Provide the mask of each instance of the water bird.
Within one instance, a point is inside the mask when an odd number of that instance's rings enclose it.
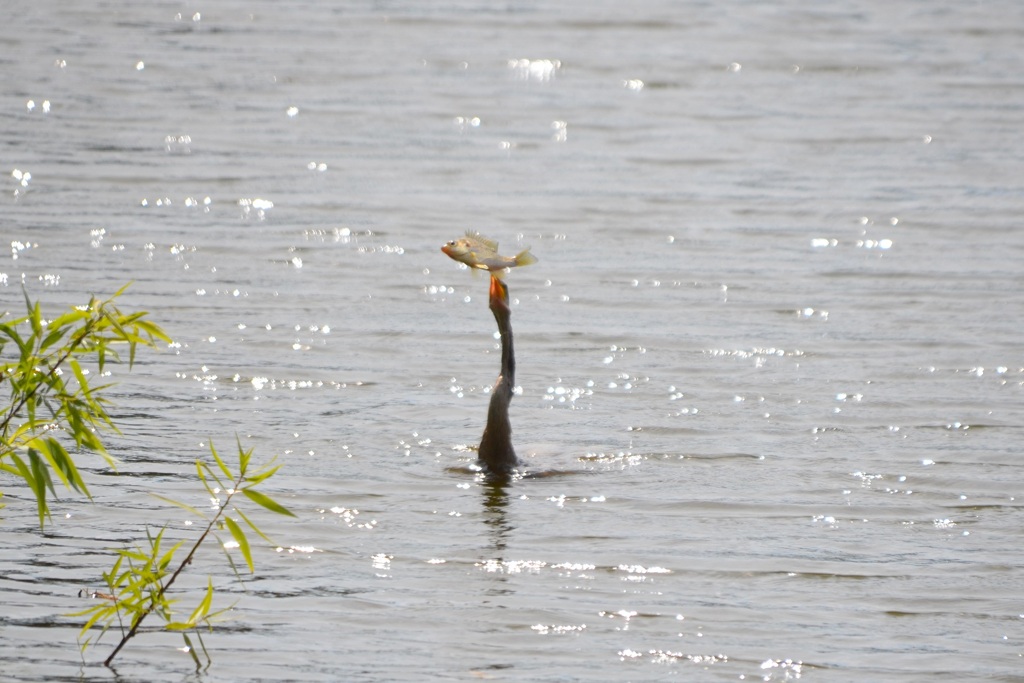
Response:
[[[492,389],[485,427],[478,450],[478,459],[481,465],[492,474],[507,476],[520,464],[512,445],[509,406],[514,393],[515,379],[515,364],[508,292],[508,286],[492,273],[489,294],[489,306],[497,322],[501,343],[501,360],[500,373]]]

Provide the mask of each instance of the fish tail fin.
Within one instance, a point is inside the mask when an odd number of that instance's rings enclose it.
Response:
[[[515,256],[515,266],[527,266],[535,263],[539,260],[531,253],[529,247]]]

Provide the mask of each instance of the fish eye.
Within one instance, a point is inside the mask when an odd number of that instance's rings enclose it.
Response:
[[[454,240],[447,242],[447,246],[455,246],[456,242]]]

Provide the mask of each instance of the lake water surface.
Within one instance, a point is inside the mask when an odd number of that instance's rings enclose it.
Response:
[[[0,311],[20,311],[24,289],[51,314],[132,283],[119,305],[149,311],[176,342],[142,352],[134,369],[112,368],[117,475],[83,454],[93,503],[63,492],[43,533],[28,493],[11,479],[0,480],[0,678],[6,681],[821,681],[1024,680],[1024,353],[1024,146],[1024,4],[1003,0],[984,3],[882,2],[375,2],[63,3],[50,0],[8,8],[0,33]],[[177,636],[146,631],[105,668],[113,633],[79,657],[79,590],[99,588],[113,548],[136,543],[162,523],[175,538],[193,538],[193,519],[149,494],[207,505],[193,465],[212,441],[227,455],[236,439],[284,465],[265,489],[298,514],[295,519],[259,517],[275,544],[255,548],[256,575],[239,586],[213,547],[191,567],[182,606],[190,611],[211,572],[230,618],[205,638],[215,664],[196,673]],[[530,246],[540,262],[509,274],[520,389],[512,405],[515,445],[531,471],[565,473],[495,486],[458,471],[473,461],[499,359],[486,282],[441,254],[440,245],[472,228],[500,240],[504,254]]]

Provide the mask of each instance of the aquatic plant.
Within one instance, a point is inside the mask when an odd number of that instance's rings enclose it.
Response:
[[[87,305],[77,307],[51,320],[44,319],[40,305],[25,295],[26,314],[13,318],[8,311],[0,315],[0,390],[7,389],[7,403],[0,408],[0,470],[21,480],[35,495],[40,528],[51,518],[48,499],[55,496],[54,475],[69,489],[92,498],[70,451],[97,453],[113,469],[116,465],[100,438],[103,432],[119,433],[105,407],[110,403],[103,395],[110,385],[90,385],[91,375],[103,377],[106,363],[121,360],[118,351],[127,348],[129,369],[134,363],[137,346],[154,346],[158,340],[170,343],[171,338],[143,312],[124,314],[114,305],[124,287],[107,300],[91,299]],[[197,477],[215,503],[212,514],[160,495],[153,495],[206,521],[206,526],[181,559],[182,540],[165,549],[166,525],[154,534],[147,526],[145,545],[114,550],[115,560],[110,570],[102,574],[106,590],[88,593],[99,602],[70,616],[87,618],[78,635],[81,653],[117,624],[122,638],[104,662],[108,666],[152,614],[163,620],[165,630],[180,632],[197,667],[202,666],[188,633],[194,631],[209,665],[210,659],[200,634],[200,626],[212,627],[212,620],[225,609],[213,611],[213,578],[208,578],[205,594],[186,619],[180,619],[170,589],[210,536],[217,539],[226,529],[251,573],[255,571],[251,547],[242,524],[269,542],[266,536],[235,503],[238,494],[251,503],[278,514],[294,516],[288,509],[254,488],[277,473],[273,460],[255,469],[251,464],[251,452],[238,443],[238,469],[233,471],[210,444],[212,463],[196,460]],[[239,573],[222,540],[220,544],[236,577]],[[95,641],[90,633],[101,631]]]
[[[122,638],[104,662],[108,667],[122,649],[138,632],[144,620],[152,614],[162,619],[166,630],[181,632],[188,652],[198,668],[202,666],[188,632],[195,634],[209,666],[211,660],[201,636],[201,626],[212,630],[214,618],[231,607],[211,612],[214,592],[212,577],[208,578],[206,594],[186,619],[176,618],[175,601],[169,594],[169,590],[187,566],[191,564],[198,550],[211,535],[216,538],[236,576],[238,571],[219,534],[226,529],[244,558],[251,574],[255,570],[249,542],[239,520],[264,540],[270,540],[233,501],[238,494],[259,506],[278,514],[294,516],[292,512],[254,487],[270,478],[280,468],[271,462],[250,473],[252,449],[246,450],[238,443],[238,471],[233,473],[211,443],[210,450],[217,468],[201,460],[196,461],[197,476],[215,503],[215,513],[210,515],[184,503],[161,496],[155,496],[207,521],[206,527],[179,563],[175,557],[184,542],[180,540],[168,550],[163,551],[164,526],[155,536],[147,529],[148,548],[124,548],[116,551],[117,558],[111,569],[103,574],[107,591],[91,593],[90,597],[100,599],[98,603],[71,616],[88,616],[79,634],[81,650],[97,643],[116,622]],[[82,638],[95,627],[102,629],[94,642],[91,636]]]
[[[104,431],[118,432],[104,406],[108,403],[102,393],[109,385],[90,385],[88,364],[93,363],[101,378],[107,361],[120,361],[118,349],[127,346],[129,368],[133,365],[138,345],[153,346],[157,340],[172,341],[161,328],[147,319],[145,312],[124,314],[113,304],[128,285],[106,300],[92,298],[89,302],[51,320],[44,319],[40,305],[25,294],[26,315],[8,319],[9,312],[0,316],[0,388],[8,391],[7,404],[0,409],[0,470],[22,480],[35,495],[40,527],[51,517],[46,495],[55,496],[53,474],[69,489],[91,496],[65,443],[98,454],[113,468],[114,464],[99,435]],[[14,347],[14,359],[7,360],[9,350]]]

